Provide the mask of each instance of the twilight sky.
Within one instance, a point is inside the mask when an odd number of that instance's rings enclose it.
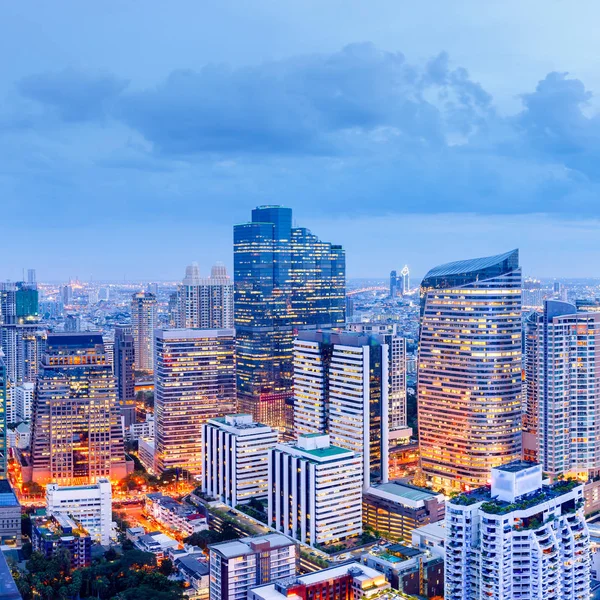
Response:
[[[195,0],[105,0],[101,2],[21,0],[0,5],[0,257],[0,279],[19,278],[22,267],[36,267],[39,280],[82,278],[180,279],[187,263],[197,260],[204,275],[217,259],[231,265],[232,224],[248,220],[253,205],[282,204],[293,207],[297,223],[346,248],[348,276],[382,276],[407,262],[417,276],[439,263],[520,248],[524,273],[542,276],[600,276],[600,103],[594,92],[600,91],[600,4],[595,0],[455,0],[269,0],[202,2]]]

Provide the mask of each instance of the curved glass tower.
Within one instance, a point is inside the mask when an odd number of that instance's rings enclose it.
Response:
[[[469,489],[490,483],[491,468],[521,458],[521,273],[518,262],[518,249],[496,256],[450,263],[432,269],[421,283],[421,325],[418,376],[418,419],[422,470],[432,479],[434,486],[446,489]]]

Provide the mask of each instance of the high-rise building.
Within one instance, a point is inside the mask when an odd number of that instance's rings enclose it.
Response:
[[[277,431],[269,427],[252,421],[251,415],[229,415],[221,418],[211,419],[202,426],[202,454],[203,458],[202,479],[202,491],[209,496],[214,497],[231,506],[247,502],[251,499],[266,499],[268,495],[268,467],[269,451],[278,441]]]
[[[29,421],[31,420],[35,386],[32,382],[25,382],[15,387],[14,396],[16,416],[17,420],[22,421]]]
[[[295,331],[303,329],[334,328],[343,327],[345,322],[345,256],[342,247],[323,242],[304,228],[292,228],[292,210],[279,206],[263,206],[252,210],[252,222],[238,225],[234,229],[235,325],[237,336],[237,379],[239,409],[243,412],[252,414],[256,421],[285,430],[285,403],[292,398],[292,343]]]
[[[135,358],[134,339],[131,326],[119,324],[115,326],[113,369],[117,385],[117,399],[120,406],[124,429],[129,428],[131,424],[135,422],[135,383],[134,370]]]
[[[7,415],[8,385],[8,380],[6,366],[4,360],[4,354],[0,346],[0,480],[7,478],[7,454],[8,450],[7,439]]]
[[[406,264],[401,271],[401,290],[402,296],[410,292],[410,273],[409,269]]]
[[[131,308],[132,324],[132,330],[134,341],[135,368],[140,371],[153,372],[154,368],[154,331],[157,326],[157,307],[156,298],[153,294],[146,292],[140,292],[133,295]]]
[[[176,323],[178,328],[199,328],[208,329],[233,328],[234,320],[233,308],[234,290],[234,285],[223,264],[218,264],[212,267],[210,278],[201,278],[197,263],[192,263],[186,270],[186,275],[178,289],[177,296],[178,310]]]
[[[298,557],[295,543],[284,536],[279,534],[268,534],[263,536],[251,537],[210,545],[210,600],[245,600],[250,589],[256,586],[295,576]]]
[[[446,508],[445,599],[450,600],[478,600],[482,598],[542,600],[559,600],[586,599],[590,597],[590,540],[583,512],[583,486],[574,481],[560,482],[552,486],[543,485],[541,465],[518,461],[492,469],[492,488],[484,487],[450,500]]]
[[[116,385],[112,370],[106,359],[101,335],[96,333],[81,333],[77,334],[52,334],[48,336],[46,351],[42,359],[34,400],[33,413],[31,465],[23,470],[24,478],[42,483],[55,482],[61,485],[91,484],[104,477],[119,480],[127,475],[127,464],[125,459],[122,432],[119,420],[119,409],[116,399]]]
[[[297,443],[278,444],[270,450],[269,467],[269,481],[268,524],[280,532],[311,546],[332,544],[360,534],[362,530],[362,456],[352,451],[331,445],[329,435],[308,434],[299,436]]]
[[[300,332],[294,343],[294,426],[296,435],[309,434],[329,434],[333,445],[353,451],[363,457],[364,488],[368,489],[372,483],[388,481],[388,472],[389,348],[380,337],[351,332],[306,332]]]
[[[543,315],[531,315],[526,319],[525,340],[525,370],[526,408],[524,416],[524,455],[538,459],[544,470],[553,476],[565,475],[580,476],[585,479],[590,475],[595,476],[600,473],[600,359],[595,350],[600,347],[600,313],[578,313],[575,305],[555,300],[546,300]]]
[[[46,488],[46,505],[47,513],[68,516],[80,523],[89,533],[96,542],[105,545],[109,545],[112,523],[112,492],[110,480],[101,477],[97,482],[91,485],[69,486],[60,486],[55,483],[49,483]]]
[[[421,283],[421,321],[418,376],[418,415],[421,467],[432,479],[434,486],[449,489],[466,489],[483,485],[489,482],[491,468],[521,457],[521,405],[522,401],[521,360],[521,272],[518,262],[518,251],[514,250],[498,256],[449,263],[432,269]]]
[[[28,269],[27,274],[27,283],[30,284],[35,284],[37,283],[36,276],[36,270],[34,269]]]
[[[235,367],[235,331],[231,329],[175,329],[171,330],[156,330],[155,347],[155,406],[156,460],[159,473],[171,468],[183,468],[194,474],[200,474],[202,470],[202,426],[207,420],[236,412]]]
[[[393,269],[390,273],[390,277],[389,292],[390,298],[395,298],[397,295],[398,282],[397,271]]]
[[[64,306],[69,306],[73,304],[74,298],[73,287],[70,285],[65,285],[60,288],[60,297],[62,302]]]
[[[72,333],[81,331],[81,321],[80,317],[76,315],[71,314],[66,316],[64,326],[64,331]]]

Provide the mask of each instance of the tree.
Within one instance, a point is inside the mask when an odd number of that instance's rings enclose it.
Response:
[[[173,562],[169,559],[167,558],[162,560],[159,567],[159,572],[163,574],[164,576],[168,577],[173,574],[175,570],[174,567]]]
[[[205,530],[203,531],[197,532],[188,537],[184,540],[186,544],[190,544],[204,549],[210,544],[217,543],[221,541],[224,541],[219,533],[213,530]]]

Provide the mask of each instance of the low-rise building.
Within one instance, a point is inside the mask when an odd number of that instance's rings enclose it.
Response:
[[[88,532],[94,541],[107,546],[110,542],[112,523],[112,494],[110,480],[101,477],[96,484],[76,486],[60,486],[55,483],[48,484],[46,488],[46,505],[47,513],[68,515],[73,518]]]
[[[180,542],[161,532],[157,531],[155,532],[151,532],[140,536],[134,541],[134,545],[140,550],[154,554],[158,562],[162,561],[166,557],[168,550],[179,546]]]
[[[4,546],[21,547],[21,506],[15,494],[12,489],[8,480],[2,479],[0,482],[0,545]]]
[[[443,557],[421,550],[399,544],[395,544],[366,553],[362,556],[362,562],[375,570],[385,574],[392,587],[408,595],[428,598],[443,597],[444,589],[444,562]]]
[[[295,576],[297,559],[297,549],[295,543],[283,535],[277,534],[269,534],[262,536],[252,537],[216,544],[210,546],[210,600],[232,600],[245,599],[250,589],[258,585]]]
[[[384,574],[368,566],[354,562],[340,566],[331,567],[326,569],[297,577],[292,577],[265,585],[255,587],[250,589],[248,595],[248,600],[272,600],[309,599],[346,600],[350,598],[358,600],[378,597],[391,587]]]
[[[542,466],[534,463],[517,461],[492,469],[491,488],[485,487],[459,496],[448,502],[446,513],[447,540],[445,558],[445,599],[450,600],[477,600],[484,598],[543,600],[564,600],[590,598],[590,538],[583,512],[583,486],[574,480],[545,485],[542,479]]]
[[[384,538],[395,541],[411,541],[412,530],[425,524],[438,522],[444,520],[445,502],[444,496],[427,489],[406,484],[392,483],[385,483],[368,489],[363,495],[363,524],[379,532]]]
[[[200,531],[208,529],[208,522],[205,514],[199,512],[199,509],[180,502],[159,492],[147,494],[144,506],[144,512],[148,515],[153,517],[158,523],[171,530],[180,533],[184,538]]]
[[[50,514],[46,516],[32,517],[32,533],[31,540],[33,549],[50,559],[58,549],[64,549],[69,552],[71,559],[71,567],[75,569],[91,565],[91,537],[82,527],[71,518],[62,514]]]
[[[182,579],[186,584],[184,591],[185,596],[190,600],[208,600],[210,589],[210,569],[204,553],[200,552],[195,554],[189,554],[175,558],[174,565]]]

